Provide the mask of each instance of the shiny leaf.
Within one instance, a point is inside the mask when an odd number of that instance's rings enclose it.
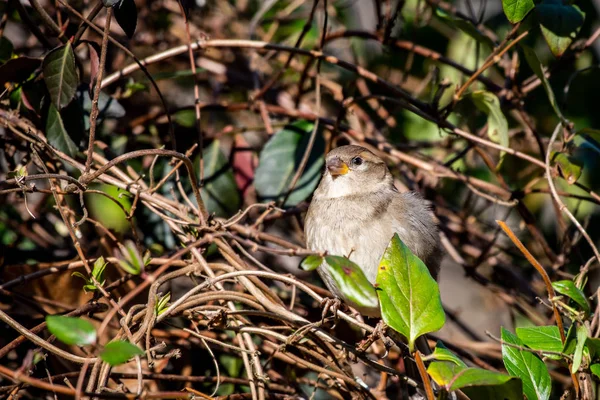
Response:
[[[47,329],[59,340],[68,345],[73,345],[82,346],[95,343],[97,338],[95,328],[89,321],[78,318],[63,316],[49,316],[46,316]]]
[[[523,391],[529,400],[545,400],[549,399],[551,388],[551,379],[546,366],[543,361],[531,352],[521,350],[509,345],[524,346],[523,342],[516,336],[505,329],[501,327],[501,337],[504,343],[502,345],[502,354],[504,365],[511,376],[519,377],[522,381],[523,385]]]
[[[128,360],[137,355],[143,355],[144,351],[137,346],[127,341],[120,340],[108,343],[100,354],[100,358],[107,363],[112,366],[120,365],[127,362]]]
[[[382,314],[385,323],[403,335],[407,338],[410,351],[413,352],[415,340],[421,335],[438,330],[444,325],[445,315],[441,302],[439,288],[426,266],[400,239],[396,233],[388,246],[380,262],[376,279]]]
[[[311,255],[307,257],[302,261],[300,266],[303,270],[308,271],[312,271],[317,269],[323,262],[323,257],[322,257],[315,255]]]
[[[284,198],[288,192],[288,188],[306,150],[314,124],[306,121],[297,121],[274,134],[260,153],[259,164],[255,172],[254,185],[261,199],[270,201]],[[296,184],[294,190],[290,193],[285,205],[294,206],[309,197],[316,187],[320,178],[322,167],[324,163],[324,139],[318,133],[305,170]]]
[[[537,350],[543,351],[562,352],[563,346],[559,330],[557,326],[538,326],[534,327],[530,327],[516,328],[516,333],[519,339],[530,348]]]
[[[560,280],[552,283],[554,290],[563,295],[567,296],[580,306],[581,306],[582,310],[589,314],[590,310],[590,306],[587,299],[582,291],[570,280]]]
[[[345,298],[349,300],[357,306],[368,308],[374,308],[378,306],[377,294],[373,285],[369,282],[359,266],[348,259],[340,256],[325,256],[325,266],[329,271],[337,286]]]
[[[541,29],[543,35],[551,51],[555,56],[560,57],[567,49],[577,36],[585,19],[585,14],[575,5],[563,4],[562,0],[547,0],[536,6],[536,13]]]
[[[78,78],[73,49],[70,41],[66,44],[55,49],[46,55],[43,61],[43,68],[44,80],[48,89],[53,104],[57,109],[61,109],[69,103],[74,97],[78,84]]]
[[[535,7],[534,0],[502,0],[502,4],[503,10],[508,20],[513,24],[517,23],[524,19],[527,14]]]

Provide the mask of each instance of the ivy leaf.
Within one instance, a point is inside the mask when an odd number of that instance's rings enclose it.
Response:
[[[307,148],[309,138],[314,126],[311,122],[301,120],[287,126],[273,135],[260,153],[258,166],[255,172],[254,185],[259,196],[264,200],[277,200],[285,197],[292,179],[300,163]],[[324,162],[324,140],[318,133],[305,169],[294,189],[289,195],[285,205],[294,206],[309,197],[318,184]]]
[[[127,341],[118,340],[108,343],[100,354],[100,358],[107,363],[112,366],[120,365],[127,362],[128,360],[137,355],[143,355],[144,351],[137,346]]]
[[[527,351],[523,351],[510,345],[523,346],[523,342],[517,337],[504,328],[501,328],[502,348],[502,354],[504,365],[511,376],[519,377],[522,381],[523,385],[523,391],[529,400],[548,400],[551,392],[551,379],[546,366],[542,360],[532,353]]]
[[[572,184],[576,183],[580,177],[582,173],[583,167],[583,163],[575,157],[571,156],[561,152],[552,151],[551,159],[555,162],[561,174],[567,182],[567,183]]]
[[[133,38],[137,25],[137,10],[136,5],[134,0],[122,0],[119,4],[115,4],[113,7],[115,18],[120,27],[121,27],[129,39]]]
[[[509,147],[508,123],[501,109],[498,97],[493,93],[486,91],[475,91],[470,94],[471,99],[477,108],[488,116],[488,128],[487,133],[490,140],[505,147]],[[503,159],[505,152],[502,150],[500,158]]]
[[[312,271],[317,269],[323,262],[323,257],[315,255],[311,255],[307,257],[302,261],[300,266],[303,270],[308,271]]]
[[[50,144],[58,150],[63,152],[73,157],[77,154],[78,148],[69,135],[66,129],[60,113],[54,104],[49,104],[46,126],[46,136]]]
[[[502,0],[502,4],[503,10],[508,20],[513,24],[517,23],[524,19],[529,12],[534,9],[535,5],[533,0]]]
[[[426,266],[400,239],[396,233],[388,246],[380,262],[376,279],[383,320],[388,325],[403,335],[407,338],[410,351],[413,351],[415,342],[418,337],[429,332],[438,330],[445,324],[445,315],[441,302],[439,288]]]
[[[560,0],[546,0],[535,7],[538,20],[540,23],[542,33],[551,51],[556,57],[560,57],[567,49],[577,36],[585,19],[585,14],[575,5],[565,4]]]
[[[559,293],[568,297],[577,303],[586,313],[590,313],[590,306],[587,299],[582,291],[570,280],[563,280],[559,281],[553,282],[552,283],[553,288]]]
[[[82,346],[95,343],[97,338],[94,326],[88,321],[78,318],[63,316],[52,316],[50,315],[46,317],[47,329],[59,340],[68,345],[73,345]]]
[[[205,178],[203,187],[201,189],[201,195],[209,212],[214,213],[220,217],[228,217],[234,214],[241,206],[241,198],[239,193],[237,187],[232,169],[227,158],[220,149],[220,140],[213,140],[211,144],[203,150],[204,168],[204,174]],[[198,177],[199,175],[199,159],[196,164],[198,167]]]
[[[340,291],[344,296],[348,300],[358,307],[370,308],[374,308],[378,306],[377,294],[374,287],[367,279],[360,267],[347,258],[339,256],[325,256],[326,266]]]
[[[66,42],[68,43],[55,49],[46,55],[43,61],[43,70],[44,80],[49,91],[52,103],[57,109],[61,109],[69,103],[75,95],[78,84],[78,79],[74,53],[71,42]]]

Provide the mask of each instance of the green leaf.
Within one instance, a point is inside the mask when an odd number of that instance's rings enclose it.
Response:
[[[102,286],[104,282],[103,274],[107,264],[102,256],[101,256],[94,262],[94,266],[92,271],[92,275]]]
[[[467,365],[457,356],[444,346],[442,342],[438,341],[431,357],[438,361],[447,361],[463,367],[467,369]]]
[[[577,342],[576,337],[576,333],[575,324],[572,324],[569,329],[567,333],[566,339],[563,348],[562,353],[569,355],[573,354],[575,350]]]
[[[527,14],[535,7],[534,0],[502,0],[502,6],[505,14],[508,20],[513,24],[517,23],[524,19]]]
[[[566,121],[559,107],[555,97],[554,93],[550,84],[544,73],[542,66],[537,55],[533,49],[523,44],[520,44],[524,54],[526,60],[528,64],[533,71],[536,76],[541,80],[544,90],[545,90],[551,105],[559,119],[562,121]]]
[[[259,156],[259,164],[255,172],[254,184],[257,192],[263,200],[275,200],[284,198],[287,193],[289,186],[305,152],[314,125],[310,122],[301,120],[287,126],[275,134],[266,144]],[[285,205],[294,206],[307,198],[315,189],[319,181],[324,160],[323,154],[324,150],[324,141],[321,135],[317,133],[316,139],[305,169],[290,195]]]
[[[112,366],[120,365],[127,362],[128,360],[137,355],[143,355],[144,351],[137,346],[127,341],[119,340],[108,343],[100,354],[100,358],[107,363]]]
[[[509,147],[508,123],[501,109],[498,97],[493,93],[486,91],[475,91],[470,94],[471,99],[477,108],[488,116],[488,128],[487,133],[490,140],[505,147]],[[501,151],[501,159],[503,159],[505,152]]]
[[[585,14],[575,5],[563,4],[562,0],[546,0],[535,7],[538,20],[544,37],[551,51],[556,57],[560,57],[567,49],[577,36],[585,19]]]
[[[586,341],[586,345],[589,349],[591,358],[593,358],[600,355],[600,339],[588,337]]]
[[[532,353],[527,351],[523,351],[507,344],[519,346],[524,346],[523,342],[517,337],[504,328],[501,328],[502,348],[502,355],[504,364],[510,375],[521,378],[523,385],[523,390],[529,400],[548,400],[551,390],[551,379],[546,366],[542,360]]]
[[[488,50],[492,50],[495,46],[493,41],[487,36],[483,33],[472,23],[468,21],[461,18],[456,18],[439,8],[436,8],[436,15],[441,19],[446,22],[451,26],[459,29],[483,45],[487,46]]]
[[[524,397],[521,380],[514,377],[503,384],[496,385],[463,387],[462,391],[472,400],[523,400]]]
[[[575,285],[572,280],[562,280],[551,283],[555,291],[570,298],[582,308],[582,310],[589,314],[590,311],[590,306],[587,299],[582,291],[578,288]]]
[[[173,121],[178,124],[184,127],[189,128],[193,128],[195,125],[196,118],[194,110],[182,110],[173,114]]]
[[[300,266],[303,270],[308,271],[312,271],[317,269],[323,262],[323,257],[315,255],[311,255],[307,257],[302,261]]]
[[[378,306],[377,294],[373,285],[369,282],[359,266],[348,259],[340,256],[325,256],[326,266],[340,291],[346,299],[354,303],[357,307],[374,308]]]
[[[597,376],[596,377],[600,378],[600,364],[594,364],[590,366],[590,369],[593,374]]]
[[[73,141],[66,130],[61,116],[58,110],[54,104],[49,105],[46,126],[46,134],[49,144],[56,148],[56,149],[65,153],[72,157],[76,155],[78,151],[77,145]]]
[[[122,257],[120,258],[118,262],[122,269],[129,273],[133,275],[139,275],[143,269],[145,263],[140,254],[135,244],[131,241],[127,241],[124,246],[120,249]]]
[[[163,313],[168,308],[168,304],[171,298],[171,294],[172,293],[168,292],[157,301],[155,312],[156,310],[156,315],[159,315]]]
[[[588,336],[588,332],[586,327],[582,325],[578,325],[576,330],[577,340],[576,346],[573,357],[573,363],[571,369],[571,373],[576,373],[581,365],[583,354],[584,349]]]
[[[566,154],[561,152],[552,151],[552,159],[556,164],[561,174],[569,184],[575,184],[580,177],[582,173],[583,167],[583,163],[575,157]]]
[[[68,345],[73,345],[82,346],[95,343],[97,338],[94,326],[88,321],[78,318],[63,316],[46,316],[47,329],[60,341]]]
[[[241,207],[241,199],[231,167],[227,158],[220,149],[220,140],[213,140],[211,144],[203,150],[204,166],[204,174],[205,178],[203,187],[201,189],[201,195],[209,212],[214,213],[219,217],[228,217],[234,214]],[[199,172],[199,159],[196,164]]]
[[[590,149],[594,151],[600,155],[600,130],[593,129],[587,128],[579,129],[574,136],[575,141],[578,142],[578,146],[582,148]]]
[[[429,332],[438,330],[445,324],[445,315],[441,302],[439,288],[426,266],[400,239],[396,233],[388,246],[380,262],[376,279],[383,320],[388,325],[403,335],[408,339],[409,349],[413,352],[415,340],[420,336]]]
[[[57,109],[61,109],[69,103],[74,97],[78,84],[78,79],[74,55],[71,42],[66,42],[68,43],[55,49],[46,55],[43,61],[43,68],[44,80],[48,89],[53,104]]]
[[[544,351],[561,352],[563,349],[563,344],[561,339],[560,332],[557,326],[538,326],[534,327],[530,327],[516,328],[516,333],[519,339],[530,348],[537,350]]]
[[[121,27],[129,39],[131,39],[135,32],[137,24],[137,9],[134,0],[122,0],[120,4],[116,4],[113,6],[115,18],[120,27]]]

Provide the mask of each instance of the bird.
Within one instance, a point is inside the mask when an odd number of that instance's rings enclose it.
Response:
[[[401,192],[395,187],[393,177],[385,161],[365,147],[354,145],[343,145],[332,150],[325,156],[325,167],[321,180],[314,193],[306,215],[304,229],[307,248],[313,251],[346,257],[359,266],[369,282],[375,284],[380,260],[395,233],[409,249],[425,263],[433,278],[437,279],[442,255],[438,228],[431,204],[415,191]],[[355,304],[344,295],[337,286],[326,266],[322,263],[317,270],[328,289],[338,298],[350,305],[363,315],[369,317],[381,316],[379,307],[365,307]]]

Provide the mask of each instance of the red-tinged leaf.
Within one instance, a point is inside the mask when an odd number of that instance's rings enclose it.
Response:
[[[247,190],[250,186],[254,178],[254,174],[257,163],[257,160],[250,146],[243,135],[236,135],[234,141],[233,158],[232,163],[235,179],[237,186],[244,197]]]

